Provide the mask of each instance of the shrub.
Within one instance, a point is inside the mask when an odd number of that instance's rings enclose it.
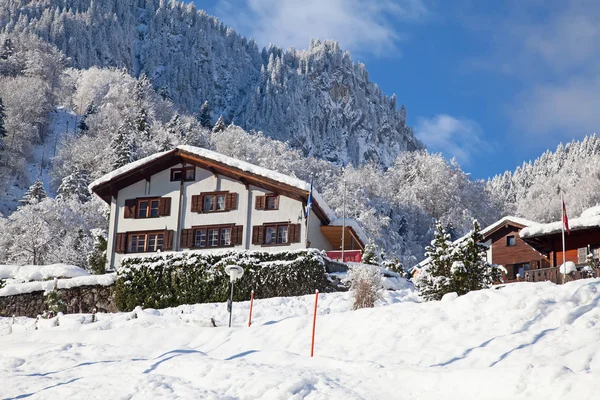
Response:
[[[44,313],[44,318],[51,318],[55,316],[60,312],[66,313],[66,305],[64,301],[61,297],[57,289],[57,281],[55,278],[53,290],[48,292],[44,293],[44,303],[47,309]]]
[[[133,310],[137,306],[156,308],[174,307],[178,305],[226,301],[229,296],[229,278],[224,271],[226,265],[238,265],[244,268],[244,276],[235,283],[234,301],[249,300],[251,290],[255,289],[255,298],[263,298],[279,296],[299,296],[313,293],[315,289],[323,290],[327,286],[324,256],[320,251],[310,249],[306,250],[273,253],[248,251],[224,251],[216,253],[183,252],[179,253],[166,253],[154,256],[126,258],[117,272],[118,277],[115,288],[115,299],[118,309],[125,311]]]
[[[354,310],[362,308],[372,308],[375,306],[375,302],[381,297],[382,288],[382,274],[379,267],[367,265],[366,265],[352,267],[349,272],[350,288],[353,295],[353,308]]]

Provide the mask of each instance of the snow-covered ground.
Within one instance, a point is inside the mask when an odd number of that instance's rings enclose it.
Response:
[[[237,399],[531,399],[597,399],[600,389],[600,279],[575,281],[560,287],[548,282],[511,284],[501,288],[474,292],[459,298],[448,296],[441,302],[420,303],[412,290],[386,293],[386,297],[376,309],[350,311],[349,292],[320,295],[316,334],[315,358],[309,357],[314,296],[255,300],[253,326],[247,327],[248,303],[234,303],[234,328],[227,329],[227,315],[224,304],[193,305],[158,311],[145,310],[134,313],[100,314],[96,323],[90,323],[91,315],[70,315],[62,317],[57,327],[52,319],[41,321],[36,332],[33,319],[18,318],[9,335],[10,318],[0,319],[0,398],[147,399],[152,398]],[[218,328],[210,327],[210,317],[215,318]]]

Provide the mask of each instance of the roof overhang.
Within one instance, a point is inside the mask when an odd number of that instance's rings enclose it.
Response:
[[[90,189],[107,203],[111,203],[111,198],[117,196],[118,191],[139,181],[146,179],[161,171],[179,164],[193,165],[200,168],[208,170],[215,174],[222,175],[241,182],[247,186],[252,185],[299,201],[306,205],[309,197],[309,190],[305,190],[277,180],[245,171],[232,165],[178,148],[176,148],[163,154],[115,176],[108,180],[92,185]],[[312,209],[316,216],[326,225],[330,223],[330,219],[322,206],[314,199],[312,205]]]
[[[358,233],[350,226],[345,226],[345,232],[343,226],[331,226],[333,225],[326,226],[324,225],[320,227],[321,231],[326,238],[331,244],[334,250],[340,250],[342,247],[342,233],[344,230],[344,250],[351,250],[352,246],[352,240],[358,248],[354,248],[354,250],[359,250],[364,251],[365,244],[360,238]]]

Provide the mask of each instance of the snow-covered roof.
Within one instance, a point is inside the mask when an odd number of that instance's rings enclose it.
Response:
[[[369,243],[368,237],[359,224],[356,220],[348,218],[345,219],[345,224],[347,227],[351,227],[358,236],[358,239],[365,245]],[[344,222],[342,218],[336,218],[332,219],[329,225],[332,226],[343,226]]]
[[[568,219],[569,229],[572,231],[593,228],[600,228],[600,206],[596,206],[583,211],[579,218]],[[520,231],[520,238],[529,238],[562,232],[562,221],[555,221],[555,222],[543,224],[534,224]]]
[[[111,172],[92,182],[88,187],[91,192],[96,188],[112,180],[160,158],[170,153],[175,153],[180,151],[223,164],[254,175],[261,176],[286,185],[308,192],[310,191],[311,184],[300,179],[271,170],[240,160],[203,148],[186,145],[181,145],[170,151],[157,153],[126,165]],[[317,191],[313,188],[313,198],[330,220],[336,219],[335,214]]]
[[[517,224],[522,225],[526,227],[537,224],[536,222],[519,217],[511,216],[506,216],[481,230],[480,233],[484,236],[507,223],[508,222],[513,222]],[[408,272],[412,272],[415,269],[419,269],[429,263],[430,259],[429,256],[411,268]],[[453,241],[453,244],[457,244],[462,242],[468,238],[470,234],[470,232],[465,235]],[[526,229],[525,227],[521,232]]]

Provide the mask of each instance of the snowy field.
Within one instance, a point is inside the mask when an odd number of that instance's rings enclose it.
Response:
[[[350,311],[349,293],[320,295],[315,358],[309,358],[312,314],[314,296],[255,300],[253,326],[247,327],[248,303],[234,303],[234,329],[227,329],[227,315],[224,304],[206,304],[163,310],[139,310],[135,313],[99,314],[97,322],[91,323],[91,315],[68,315],[60,319],[60,326],[53,326],[54,320],[42,320],[36,332],[33,319],[17,318],[11,334],[9,330],[10,319],[0,317],[0,399],[42,398],[111,399],[188,398],[195,399],[539,399],[598,399],[600,394],[600,279],[575,281],[561,287],[550,283],[517,283],[498,289],[473,292],[457,299],[445,298],[442,302],[420,303],[412,291],[389,292],[376,309]],[[211,327],[211,316],[219,327]]]

